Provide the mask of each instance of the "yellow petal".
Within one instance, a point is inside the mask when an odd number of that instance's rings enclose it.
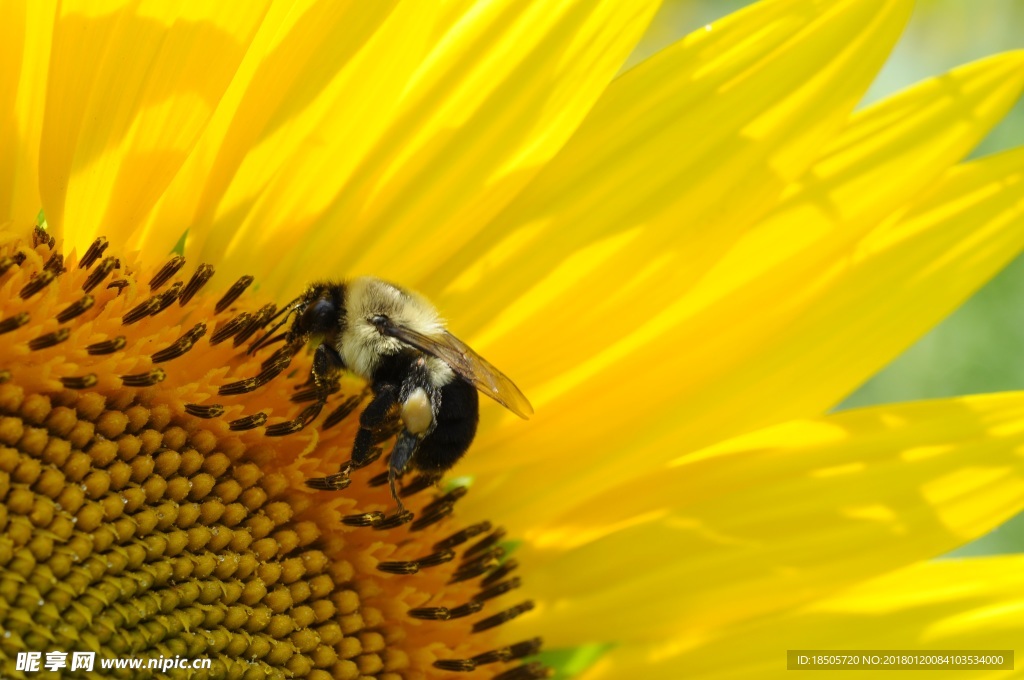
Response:
[[[527,587],[538,600],[538,616],[524,617],[522,624],[556,646],[598,641],[650,640],[668,636],[705,639],[724,627],[794,607],[890,571],[944,553],[988,531],[1024,508],[1024,392],[863,409],[814,420],[795,421],[727,441],[587,500],[528,533],[517,558],[532,575]]]
[[[580,308],[573,316],[602,321],[602,338],[623,336],[633,325],[609,328],[604,312],[611,308],[645,279],[666,278],[671,271],[678,281],[664,292],[673,299],[709,260],[730,245],[820,153],[822,146],[845,121],[898,37],[911,7],[907,2],[791,0],[756,4],[690,36],[621,76],[613,83],[572,140],[512,206],[421,286],[443,307],[459,309],[463,332],[487,346],[531,316],[542,318],[587,295],[599,309]],[[546,358],[535,366],[538,374],[556,367]],[[510,310],[494,320],[494,311],[511,306]],[[585,336],[576,339],[586,347],[592,341]],[[623,282],[622,270],[633,274]]]
[[[545,294],[533,289],[495,323],[482,332],[476,342],[483,347],[522,346],[522,334],[546,333],[552,313],[559,317],[559,332],[574,341],[531,348],[523,382],[527,384],[543,375],[558,375],[574,367],[577,373],[541,389],[550,394],[567,389],[587,375],[606,369],[623,351],[621,347],[580,367],[580,359],[638,330],[630,348],[657,334],[672,342],[672,322],[680,323],[678,308],[703,308],[745,286],[759,285],[766,272],[784,267],[788,270],[819,267],[844,254],[865,231],[931,185],[953,163],[963,157],[1004,116],[1024,88],[1024,51],[984,59],[917,85],[856,115],[771,214],[733,239],[728,251],[715,260],[713,269],[691,292],[679,278],[703,266],[688,246],[661,258],[668,261],[652,272],[641,268],[640,282],[626,282],[604,271],[609,286],[633,286],[628,293],[618,292],[609,300],[605,290],[590,291],[580,286]],[[482,283],[470,308],[501,309],[511,301],[502,297],[507,277],[497,276],[494,286]],[[592,249],[626,272],[638,269],[625,253],[617,253],[610,247]],[[557,311],[593,292],[593,310],[586,307],[566,316]],[[502,270],[503,275],[530,269],[526,261],[516,258],[516,269]],[[665,306],[686,295],[706,298],[686,301],[666,310]],[[626,311],[632,323],[608,323]],[[473,311],[459,322],[473,326]],[[628,244],[633,240],[627,236],[618,240]],[[530,249],[522,257],[537,255]],[[659,159],[648,160],[653,168]]]
[[[898,214],[839,251],[812,249],[809,261],[788,260],[734,291],[732,276],[742,276],[743,257],[711,286],[692,288],[666,319],[678,328],[650,326],[635,345],[619,344],[617,370],[606,369],[546,406],[542,403],[529,427],[499,428],[481,437],[486,447],[516,451],[516,457],[475,455],[466,466],[469,471],[491,465],[504,468],[524,464],[494,483],[530,486],[532,492],[509,501],[525,525],[563,507],[567,499],[589,495],[689,450],[749,429],[795,417],[824,412],[947,314],[1000,269],[1024,246],[1024,148],[953,168],[904,214]],[[568,433],[585,466],[575,456],[545,457],[552,441],[564,440]],[[829,238],[845,239],[841,230]]]
[[[71,246],[85,247],[99,232],[120,241],[143,219],[183,162],[220,99],[264,14],[266,1],[234,3],[96,2],[88,0],[62,2],[55,24],[40,155],[40,191],[49,224],[66,236]]]
[[[0,139],[4,140],[4,152],[0,157],[0,223],[11,221],[20,228],[34,224],[41,205],[38,186],[38,157],[43,108],[49,64],[53,21],[57,3],[46,0],[11,0],[3,3],[0,14],[3,18],[0,35],[0,109],[5,114],[0,122]]]
[[[289,296],[317,274],[337,277],[365,265],[353,264],[356,257],[384,258],[365,269],[408,281],[409,267],[436,259],[421,248],[409,249],[409,242],[432,245],[431,233],[469,238],[476,227],[503,205],[555,153],[610,80],[642,32],[657,2],[618,3],[607,0],[575,0],[557,4],[546,2],[444,3],[404,3],[393,10],[386,3],[317,3],[300,19],[287,19],[268,42],[257,38],[252,63],[270,60],[274,68],[257,72],[244,65],[214,122],[137,242],[164,239],[174,224],[190,224],[186,254],[215,262],[224,282],[245,273],[261,274],[262,287]],[[285,238],[291,247],[284,258],[264,258],[259,253],[282,252],[273,245]],[[356,45],[359,49],[339,51],[338,44]]]
[[[1020,618],[1024,608],[1024,557],[1017,554],[919,563],[854,588],[791,615],[773,618],[740,629],[687,652],[695,644],[684,640],[653,646],[626,646],[611,652],[583,676],[587,680],[636,677],[648,680],[676,680],[683,677],[705,680],[745,680],[755,678],[790,678],[793,673],[786,671],[785,651],[798,649],[903,650],[1014,650],[1018,668],[1024,649],[1020,636]],[[1011,673],[969,669],[927,672],[927,677],[956,679],[1008,677]],[[847,671],[840,676],[853,679],[878,677],[878,672]]]
[[[133,235],[132,244],[165,253],[189,226],[186,254],[193,262],[217,262],[218,278],[226,286],[240,274],[258,273],[251,259],[281,250],[271,245],[286,232],[285,245],[294,246],[337,190],[329,178],[346,178],[386,124],[426,48],[426,37],[437,13],[433,3],[361,2],[342,3],[331,0],[314,0],[294,4],[276,3],[269,11],[226,94],[195,148],[143,228]],[[267,271],[274,263],[267,262],[260,271]]]
[[[369,273],[414,284],[450,250],[460,245],[498,213],[561,147],[608,84],[641,35],[657,4],[651,0],[575,0],[555,3],[503,0],[474,5],[443,35],[412,80],[399,112],[379,142],[363,159],[350,179],[324,174],[317,180],[339,192],[333,202],[316,216],[322,228],[296,244],[293,255],[273,272],[267,286],[295,290],[311,276]]]

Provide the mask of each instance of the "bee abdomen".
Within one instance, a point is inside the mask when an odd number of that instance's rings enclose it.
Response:
[[[469,447],[475,435],[478,422],[479,399],[476,388],[463,380],[457,379],[440,388],[440,406],[436,414],[436,425],[433,431],[421,441],[415,456],[415,466],[423,470],[442,472],[448,470],[459,460]]]

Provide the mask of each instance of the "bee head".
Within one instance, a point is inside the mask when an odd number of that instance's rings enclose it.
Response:
[[[289,341],[308,341],[314,339],[335,336],[343,332],[345,325],[345,316],[343,284],[327,283],[318,283],[310,286],[306,291],[292,306],[291,313],[295,315],[289,334]]]

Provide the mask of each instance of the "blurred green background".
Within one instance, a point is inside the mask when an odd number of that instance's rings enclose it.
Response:
[[[1024,389],[1024,255],[974,295],[966,304],[916,343],[840,405],[841,409],[891,402],[933,398],[982,392]],[[914,13],[896,49],[865,98],[865,104],[963,63],[1005,50],[1024,49],[1024,0],[918,0]],[[751,3],[740,0],[667,0],[629,63],[638,62],[686,34]],[[1024,514],[986,537],[957,551],[956,555],[1024,551]],[[971,156],[979,156],[1024,144],[1024,101],[1020,102]]]

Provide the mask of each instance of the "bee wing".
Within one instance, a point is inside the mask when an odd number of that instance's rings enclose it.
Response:
[[[454,372],[472,384],[480,391],[498,402],[522,418],[527,419],[534,411],[527,398],[509,378],[455,336],[447,332],[434,336],[428,336],[403,326],[389,324],[381,331],[424,352],[440,359],[450,366]]]

